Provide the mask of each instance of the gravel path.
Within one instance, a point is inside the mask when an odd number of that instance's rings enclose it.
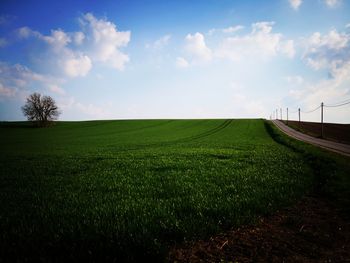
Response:
[[[278,120],[273,120],[272,122],[282,131],[288,135],[296,139],[309,143],[328,150],[339,153],[343,155],[350,156],[350,145],[334,142],[318,138],[313,137],[297,131],[289,127],[282,122]]]

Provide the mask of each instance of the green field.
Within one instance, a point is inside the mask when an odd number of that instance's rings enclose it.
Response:
[[[302,152],[275,141],[270,135],[263,120],[154,120],[134,121],[121,121],[58,122],[55,126],[48,128],[33,128],[27,123],[0,123],[1,146],[0,157],[0,217],[1,249],[0,253],[3,257],[48,259],[53,258],[57,260],[70,258],[136,260],[149,258],[163,260],[169,247],[177,242],[198,239],[244,223],[253,223],[257,216],[268,214],[293,202],[311,188],[318,174]]]

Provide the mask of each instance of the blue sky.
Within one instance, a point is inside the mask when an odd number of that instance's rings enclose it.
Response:
[[[24,120],[20,109],[29,93],[38,92],[52,96],[63,111],[60,120],[164,118],[268,118],[275,108],[290,109],[290,119],[298,116],[292,112],[299,107],[305,112],[312,110],[323,101],[327,105],[350,99],[350,0],[309,0],[243,1],[226,0],[198,1],[5,1],[0,3],[0,120]],[[335,108],[325,108],[325,121],[350,123],[350,104]],[[302,114],[302,120],[319,121],[320,111]]]

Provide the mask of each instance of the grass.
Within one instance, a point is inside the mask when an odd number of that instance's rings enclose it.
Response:
[[[1,144],[0,158],[0,254],[3,258],[59,261],[70,259],[95,260],[144,261],[148,258],[154,261],[164,260],[168,247],[181,241],[203,238],[226,229],[246,223],[253,223],[258,216],[268,214],[283,206],[290,204],[310,189],[316,178],[328,178],[328,168],[317,173],[324,157],[332,165],[343,160],[339,157],[335,157],[288,139],[262,120],[142,120],[132,121],[59,122],[52,128],[33,129],[26,123],[0,123]],[[342,174],[334,170],[334,176],[347,180]],[[312,152],[311,157],[306,158],[308,152]],[[349,167],[344,160],[344,167]]]

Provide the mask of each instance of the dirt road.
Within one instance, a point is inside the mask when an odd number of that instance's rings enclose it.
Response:
[[[309,143],[328,150],[342,154],[348,156],[350,156],[350,145],[335,142],[322,139],[316,138],[313,137],[297,131],[285,125],[285,124],[278,120],[273,120],[272,122],[282,131],[288,135],[296,139]]]

